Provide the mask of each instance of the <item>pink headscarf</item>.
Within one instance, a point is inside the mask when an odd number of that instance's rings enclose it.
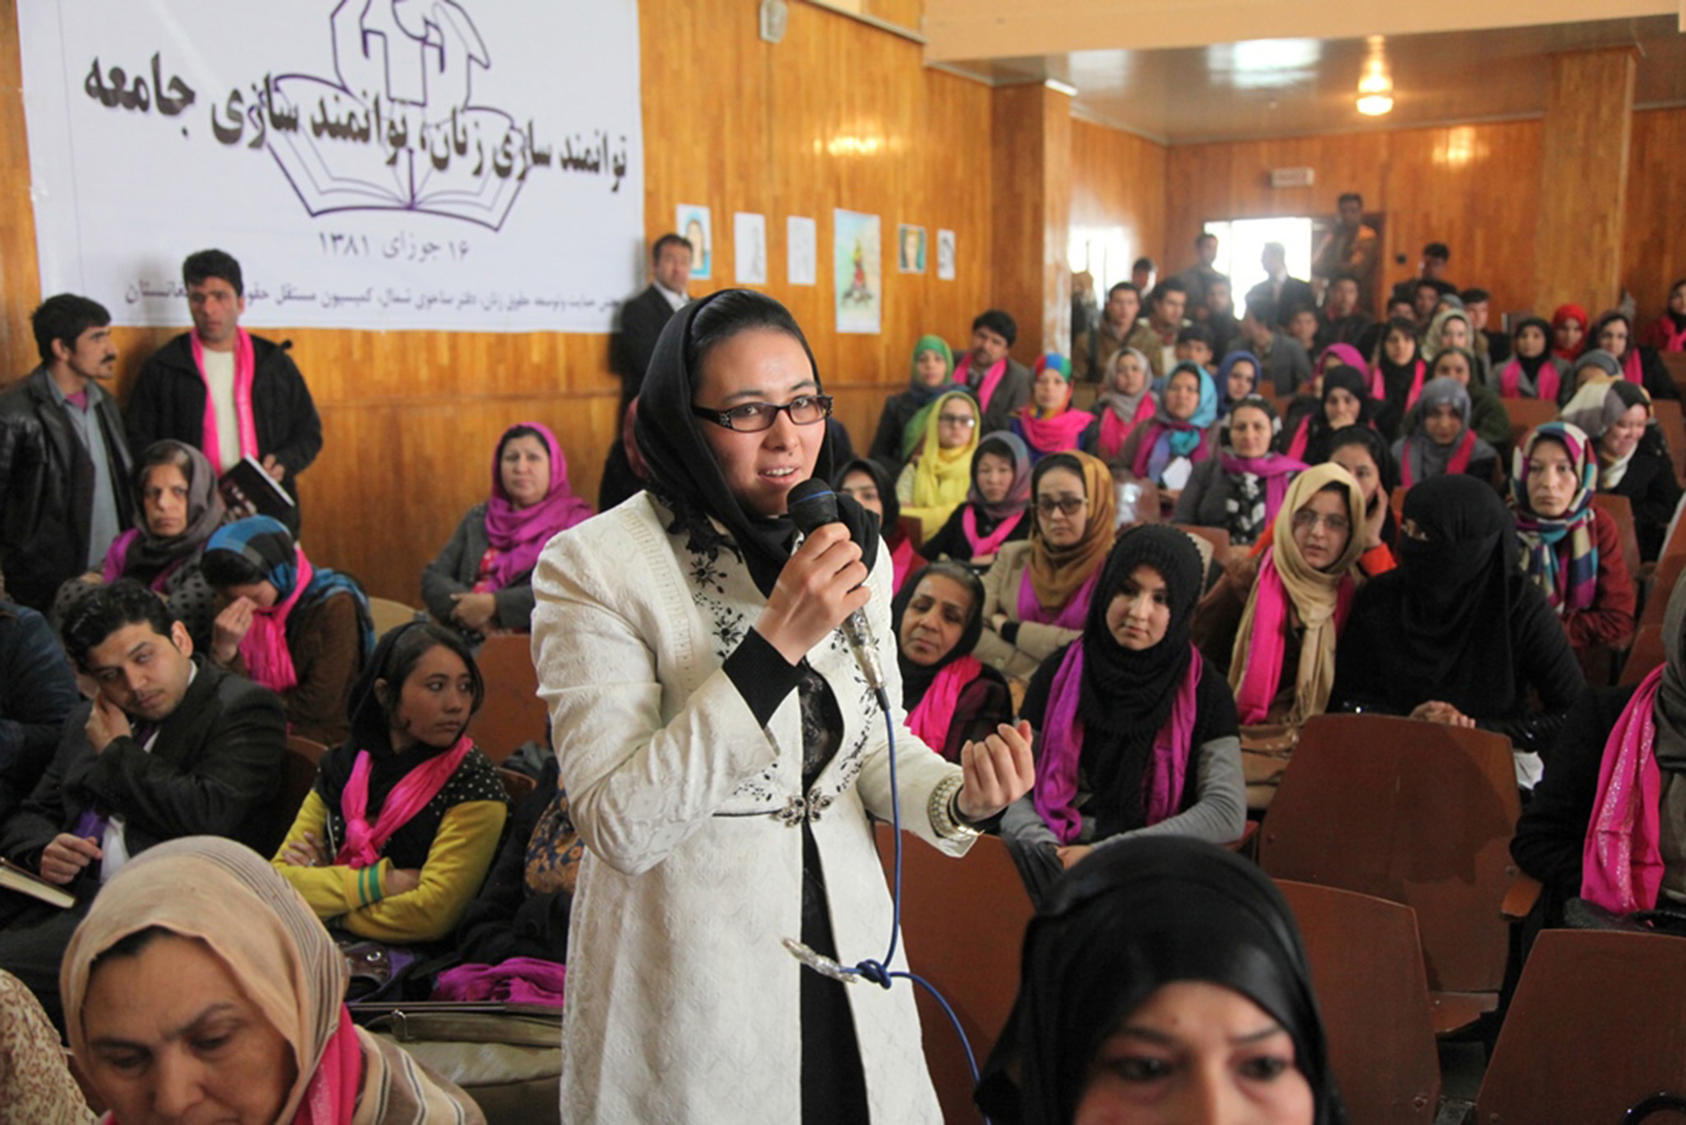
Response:
[[[481,573],[491,590],[501,589],[533,568],[543,548],[552,536],[593,516],[588,504],[573,494],[569,487],[565,457],[553,432],[541,423],[527,420],[509,428],[497,446],[492,467],[492,494],[486,509],[485,526],[490,545],[497,554],[489,569]],[[531,429],[543,439],[550,458],[550,484],[545,498],[529,508],[520,508],[510,499],[502,483],[500,458],[512,430]]]
[[[1385,386],[1380,370],[1372,371],[1356,347],[1345,343],[1335,343],[1327,346],[1319,356],[1318,363],[1320,370],[1326,358],[1332,355],[1338,358],[1341,363],[1355,368],[1369,384],[1371,397],[1379,401],[1385,400]]]

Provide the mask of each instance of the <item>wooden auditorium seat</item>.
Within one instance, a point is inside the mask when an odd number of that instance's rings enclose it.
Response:
[[[1686,352],[1660,352],[1660,356],[1674,384],[1683,396],[1686,396]]]
[[[476,656],[486,689],[485,703],[469,725],[469,732],[481,750],[496,763],[501,762],[527,741],[545,742],[549,715],[537,694],[538,682],[531,656],[529,635],[511,633],[489,636]]]
[[[1662,1091],[1686,1098],[1686,958],[1686,939],[1658,934],[1608,931],[1546,930],[1535,941],[1499,1035],[1476,1104],[1476,1119],[1486,1125],[1530,1125],[1537,1122],[1617,1122],[1627,1120],[1628,1109]],[[1651,1121],[1680,1120],[1666,1114]]]
[[[1520,809],[1509,739],[1489,732],[1388,716],[1340,714],[1318,716],[1306,723],[1261,831],[1260,864],[1271,876],[1356,891],[1414,907],[1420,929],[1436,1033],[1445,1033],[1466,1026],[1495,1007],[1508,956],[1509,930],[1499,911],[1510,881],[1509,844]]]
[[[1501,399],[1511,422],[1513,448],[1521,444],[1522,440],[1528,432],[1540,424],[1557,419],[1559,408],[1554,400],[1530,398]]]
[[[1668,599],[1683,570],[1686,570],[1686,552],[1665,553],[1658,562],[1650,578],[1645,601],[1639,616],[1638,623],[1640,627],[1650,624],[1661,625],[1664,619]],[[1682,526],[1686,528],[1686,521],[1682,521]]]
[[[1634,526],[1634,520],[1631,502],[1628,497],[1614,493],[1594,492],[1592,499],[1593,507],[1602,511],[1614,521],[1618,529],[1621,554],[1630,576],[1636,584],[1640,581],[1642,564]]]
[[[1437,1049],[1429,1015],[1430,1003],[1415,912],[1408,906],[1351,891],[1288,880],[1276,880],[1296,919],[1307,948],[1315,992],[1325,1027],[1331,1067],[1352,1121],[1381,1125],[1424,1123],[1434,1120],[1441,1086]]]
[[[1641,625],[1624,662],[1618,680],[1619,685],[1636,684],[1655,668],[1662,664],[1666,658],[1661,623]]]
[[[1000,838],[981,836],[963,859],[952,859],[911,834],[903,833],[903,891],[901,923],[909,968],[935,986],[955,1009],[980,1068],[996,1042],[1017,996],[1023,933],[1034,912],[1024,885]],[[978,1123],[983,1119],[971,1100],[973,1084],[965,1053],[947,1015],[925,989],[899,979],[892,987],[915,989],[925,1054],[946,1123]],[[877,825],[877,844],[887,879],[893,878],[893,834],[889,824]],[[882,948],[839,951],[848,962],[884,956]]]
[[[383,636],[392,629],[425,616],[422,611],[392,599],[370,596],[368,600],[375,635],[377,639]]]
[[[1677,479],[1686,482],[1686,420],[1683,416],[1681,403],[1677,400],[1658,399],[1652,403],[1654,417],[1667,443],[1676,471]]]
[[[285,838],[314,782],[321,759],[328,752],[325,745],[300,735],[288,734],[283,762],[282,786],[274,829],[275,833],[266,857],[272,856]]]

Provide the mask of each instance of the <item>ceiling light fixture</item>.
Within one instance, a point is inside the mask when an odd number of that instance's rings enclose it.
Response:
[[[1367,38],[1368,54],[1358,83],[1356,105],[1358,112],[1366,116],[1379,116],[1387,114],[1393,107],[1393,84],[1383,48],[1384,37],[1372,35]]]

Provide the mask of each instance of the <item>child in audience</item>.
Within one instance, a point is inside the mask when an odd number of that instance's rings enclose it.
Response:
[[[867,458],[849,461],[834,477],[833,486],[836,491],[851,496],[864,508],[878,516],[881,535],[889,552],[892,565],[892,591],[900,590],[910,572],[919,565],[919,551],[901,522],[901,505],[888,475],[878,462]]]
[[[1270,450],[1278,422],[1274,409],[1266,399],[1255,396],[1241,400],[1233,409],[1227,431],[1229,441],[1218,456],[1197,464],[1176,502],[1173,519],[1178,523],[1227,529],[1232,546],[1244,547],[1254,542],[1275,517],[1294,474],[1306,467],[1300,460]]]
[[[1012,432],[1002,431],[983,437],[973,458],[972,486],[965,499],[936,536],[923,544],[921,552],[929,561],[944,558],[968,564],[973,570],[987,570],[1004,544],[1026,540],[1033,522],[1027,511],[1031,494],[1031,456],[1022,440]]]
[[[1417,483],[1444,474],[1466,474],[1488,482],[1495,482],[1498,469],[1498,452],[1476,435],[1469,425],[1470,403],[1468,389],[1456,379],[1440,376],[1427,384],[1406,422],[1406,435],[1393,445],[1392,455],[1401,468],[1403,488],[1410,489]]]
[[[1214,357],[1212,330],[1203,323],[1187,324],[1178,331],[1173,352],[1175,360],[1182,362],[1192,362],[1209,374],[1212,370],[1212,361]]]
[[[1115,352],[1109,363],[1093,412],[1096,416],[1080,443],[1086,450],[1115,468],[1123,466],[1122,450],[1135,428],[1153,417],[1158,409],[1158,403],[1149,386],[1151,371],[1147,355],[1134,347],[1124,347]]]
[[[345,738],[351,686],[373,644],[373,627],[366,596],[353,577],[332,570],[315,568],[282,524],[267,516],[253,516],[218,529],[207,542],[201,566],[206,580],[226,604],[214,621],[210,656],[218,664],[246,676],[281,696],[292,732],[332,745]]]
[[[978,442],[980,414],[976,401],[966,391],[952,391],[937,397],[926,417],[922,442],[912,462],[903,467],[896,481],[895,493],[905,515],[919,519],[923,537],[934,536],[965,497],[970,486],[971,461]]]
[[[1196,464],[1215,456],[1217,441],[1213,425],[1216,419],[1217,395],[1211,378],[1193,363],[1178,363],[1170,372],[1158,411],[1150,420],[1134,429],[1121,450],[1118,459],[1136,479],[1152,481],[1160,487],[1162,500],[1173,504]]]
[[[494,454],[490,498],[469,508],[441,553],[422,571],[422,596],[435,620],[453,626],[476,641],[494,630],[527,632],[534,601],[530,577],[540,551],[553,535],[592,516],[591,506],[571,492],[564,454],[553,432],[538,422],[522,422],[504,431]]]
[[[1491,385],[1504,399],[1533,398],[1557,401],[1560,391],[1569,380],[1569,362],[1549,352],[1551,326],[1541,317],[1528,317],[1519,322],[1513,336],[1514,348],[1510,359],[1490,374]]]
[[[1096,848],[1137,835],[1183,835],[1222,844],[1240,837],[1246,822],[1235,702],[1221,672],[1207,665],[1189,638],[1193,612],[1203,586],[1202,559],[1187,532],[1163,525],[1140,525],[1124,531],[1108,556],[1079,636],[1048,655],[1030,682],[1020,712],[1036,733],[1036,779],[1033,791],[1008,808],[1000,829],[1035,901],[1041,901],[1058,875]]]
[[[1663,314],[1654,320],[1640,340],[1641,344],[1658,352],[1686,352],[1686,277],[1675,281],[1670,288],[1667,306]]]
[[[1632,507],[1634,528],[1643,561],[1654,561],[1659,557],[1667,528],[1682,496],[1671,455],[1657,427],[1652,423],[1650,399],[1642,386],[1622,379],[1585,386],[1562,410],[1564,420],[1576,425],[1597,443],[1598,491],[1627,496]]]
[[[938,335],[925,335],[918,340],[914,349],[908,388],[889,397],[884,406],[868,454],[894,479],[917,447],[924,434],[924,412],[953,380],[954,362],[950,346]]]
[[[1080,439],[1094,419],[1087,412],[1071,409],[1072,387],[1070,362],[1065,356],[1051,352],[1039,357],[1033,369],[1032,399],[1015,414],[1009,430],[1024,440],[1033,463],[1047,454],[1077,450]]]
[[[908,729],[934,750],[958,764],[965,743],[986,739],[999,725],[1013,721],[1013,704],[1007,682],[998,671],[981,663],[972,652],[982,632],[985,592],[975,572],[958,563],[937,561],[916,572],[892,602],[892,623],[898,646],[898,662]]]
[[[1635,338],[1631,322],[1627,315],[1616,309],[1601,315],[1590,333],[1590,339],[1596,347],[1611,354],[1621,366],[1622,374],[1628,381],[1642,384],[1654,400],[1676,400],[1680,398],[1679,392],[1656,350],[1639,344]]]
[[[451,933],[480,886],[495,853],[507,813],[507,799],[494,767],[464,731],[484,699],[484,682],[464,639],[432,622],[413,622],[394,628],[381,639],[353,694],[349,738],[322,758],[317,776],[272,863],[321,918],[361,937],[400,943],[435,941]]]
[[[978,657],[1011,679],[1026,680],[1049,654],[1078,635],[1115,530],[1116,495],[1110,472],[1096,459],[1080,453],[1055,454],[1039,462],[1032,476],[1033,516],[1028,542],[1003,544],[985,577],[984,629],[975,650]]]

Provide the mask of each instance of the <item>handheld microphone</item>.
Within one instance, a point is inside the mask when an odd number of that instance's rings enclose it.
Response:
[[[811,478],[795,485],[788,495],[788,510],[797,528],[806,536],[828,523],[840,522],[836,494],[823,480]],[[868,620],[863,610],[857,608],[839,626],[870,688],[876,693],[885,692],[885,680]]]

